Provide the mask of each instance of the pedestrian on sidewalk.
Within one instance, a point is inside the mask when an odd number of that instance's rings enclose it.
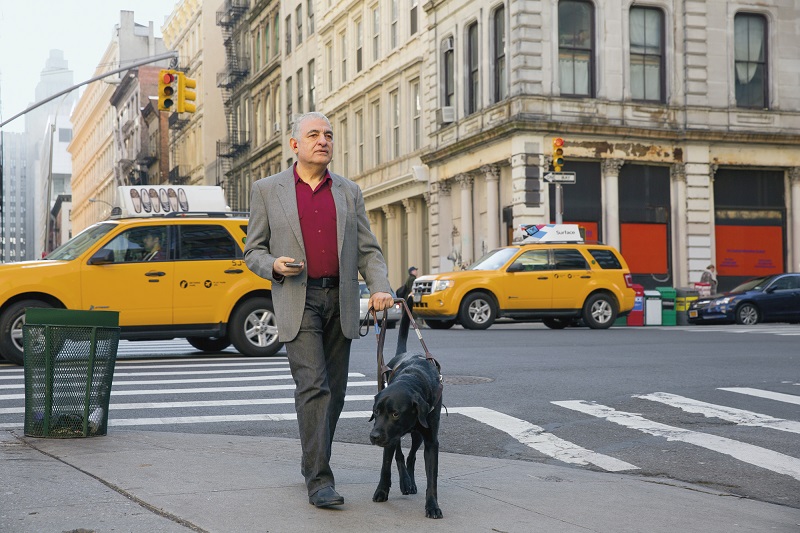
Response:
[[[258,275],[272,282],[272,295],[280,341],[285,343],[290,368],[296,386],[295,401],[302,450],[301,473],[305,479],[310,503],[318,507],[341,505],[345,500],[337,493],[330,462],[333,437],[344,403],[352,339],[359,338],[359,272],[371,293],[369,305],[378,311],[391,307],[393,302],[386,263],[376,237],[371,231],[361,190],[355,182],[327,170],[333,154],[334,134],[329,120],[321,113],[311,112],[296,117],[288,143],[298,159],[291,168],[255,182],[252,187],[245,259],[247,266]]]
[[[716,269],[714,264],[709,264],[706,269],[701,276],[701,283],[710,283],[710,294],[717,294],[717,287],[718,283],[717,278]]]

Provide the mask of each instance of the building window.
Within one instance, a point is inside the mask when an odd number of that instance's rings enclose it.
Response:
[[[341,153],[342,157],[341,166],[342,175],[347,176],[349,173],[348,163],[349,159],[349,142],[347,124],[347,119],[340,120],[339,144],[341,147]]]
[[[286,114],[287,122],[290,126],[293,121],[292,82],[292,78],[288,77],[286,81]]]
[[[767,44],[767,27],[766,20],[762,15],[739,13],[734,18],[735,87],[736,103],[739,107],[764,109],[768,107]]]
[[[376,166],[380,164],[382,160],[381,155],[381,127],[380,104],[378,101],[372,103],[372,113],[373,135],[375,139],[374,148],[374,163]]]
[[[308,34],[309,36],[315,32],[315,27],[314,8],[313,3],[314,5],[314,0],[308,0],[307,3],[308,25]]]
[[[390,48],[393,49],[397,47],[398,43],[398,0],[391,0],[391,14],[390,37]]]
[[[479,107],[479,61],[478,38],[478,27],[477,22],[474,22],[467,27],[467,49],[466,53],[467,65],[467,103],[466,113],[471,114],[477,111]]]
[[[380,54],[380,16],[379,7],[375,6],[372,10],[372,23],[373,21],[372,29],[373,61],[378,61]]]
[[[415,151],[421,148],[421,106],[420,83],[418,80],[411,83],[411,102],[412,124],[412,149]]]
[[[270,55],[270,26],[268,22],[264,28],[264,55],[265,65],[269,61]]]
[[[281,106],[281,102],[280,85],[275,86],[274,103],[274,109],[275,127],[276,131],[280,131],[280,118],[281,114],[280,112]]]
[[[630,29],[631,95],[634,100],[664,102],[664,35],[663,14],[661,10],[653,8],[632,7],[630,11]]]
[[[279,23],[279,13],[276,12],[274,16],[272,27],[274,36],[274,54],[279,56],[280,51],[279,44],[280,46]]]
[[[443,69],[443,74],[444,106],[453,106],[455,91],[454,54],[453,37],[449,36],[444,40],[442,45],[443,53],[442,63]]]
[[[327,89],[330,94],[333,90],[333,51],[332,44],[328,43],[326,46],[327,77]]]
[[[285,21],[286,33],[286,38],[285,36],[286,44],[286,55],[290,54],[292,49],[292,36],[291,15],[287,16]]]
[[[363,65],[363,23],[360,19],[355,22],[356,32],[356,43],[357,47],[356,52],[356,73],[361,72]]]
[[[298,5],[296,9],[296,15],[295,13],[297,36],[297,44],[302,43],[303,38],[303,34],[302,30],[303,26],[302,9],[302,5]]]
[[[297,89],[297,113],[301,115],[304,111],[303,104],[304,95],[303,84],[303,72],[302,68],[297,71],[296,75]]]
[[[260,31],[256,31],[255,47],[254,45],[255,51],[254,57],[255,63],[255,70],[259,69],[261,65],[261,35]]]
[[[494,102],[499,102],[507,97],[506,68],[505,41],[505,11],[504,7],[500,7],[493,13],[493,64],[494,68],[493,91]]]
[[[418,30],[418,0],[411,0],[410,17],[410,35],[415,35]]]
[[[355,113],[357,153],[357,173],[361,174],[364,170],[364,129],[363,112],[360,110]]]
[[[312,59],[308,64],[308,82],[309,92],[308,96],[309,104],[309,111],[316,111],[316,81],[315,60]]]
[[[347,81],[347,48],[346,33],[344,32],[340,34],[340,42],[341,64],[341,82],[344,83]]]
[[[391,154],[392,158],[397,158],[400,154],[400,108],[399,95],[397,90],[390,92],[390,107],[391,117],[392,139],[392,149]]]
[[[592,4],[583,1],[563,0],[559,3],[559,75],[561,95],[594,97],[594,55],[593,51],[594,41],[594,12]]]

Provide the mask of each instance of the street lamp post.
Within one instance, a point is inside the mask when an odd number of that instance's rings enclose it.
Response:
[[[113,211],[114,206],[110,203],[104,200],[99,199],[92,197],[94,198],[90,198],[87,200],[91,203],[102,203],[108,205]],[[109,211],[109,215],[104,218],[104,220],[108,219],[111,214],[111,211]]]

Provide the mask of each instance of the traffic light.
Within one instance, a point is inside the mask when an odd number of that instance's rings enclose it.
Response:
[[[557,137],[552,139],[553,153],[553,166],[555,172],[561,172],[564,163],[563,150],[564,142],[563,138]]]
[[[172,70],[162,69],[159,74],[158,91],[158,109],[162,111],[170,111],[174,103],[174,98],[173,98],[175,91],[173,84],[176,80],[175,71]]]
[[[178,90],[177,111],[180,113],[193,113],[196,111],[196,107],[194,103],[196,99],[196,94],[194,90],[197,84],[195,79],[189,78],[183,73],[179,71],[178,76]]]

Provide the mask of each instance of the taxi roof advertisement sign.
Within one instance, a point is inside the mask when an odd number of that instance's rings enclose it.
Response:
[[[152,216],[158,216],[170,213],[197,212],[225,212],[231,210],[226,204],[222,188],[217,186],[184,186],[161,185],[157,186],[118,186],[118,200],[123,217]]]

